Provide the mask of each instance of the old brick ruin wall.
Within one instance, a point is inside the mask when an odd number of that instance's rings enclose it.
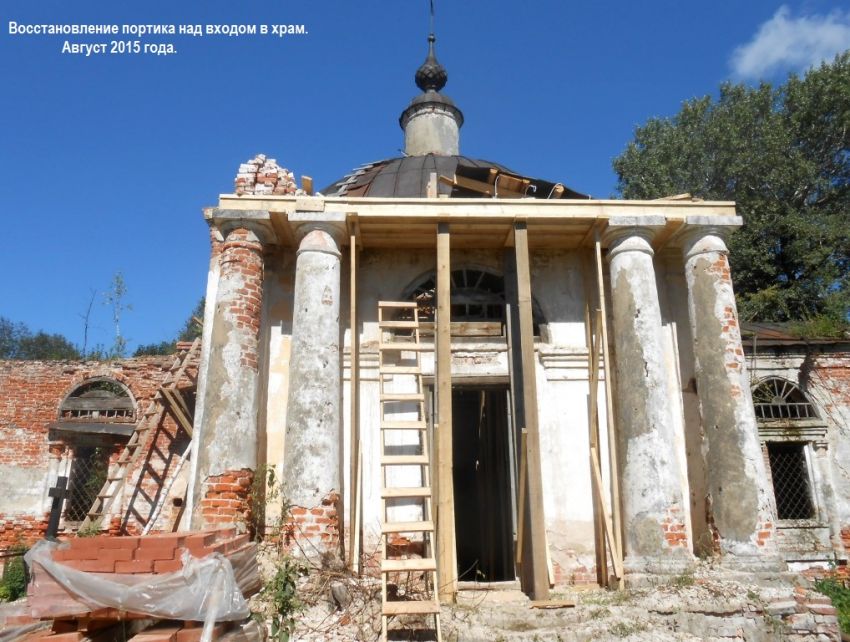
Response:
[[[92,437],[49,428],[59,419],[60,405],[67,394],[94,378],[112,379],[127,387],[135,401],[135,419],[140,422],[143,412],[166,377],[174,361],[174,356],[156,356],[105,362],[0,361],[0,473],[4,489],[0,496],[0,553],[20,544],[28,545],[42,537],[46,529],[50,506],[48,489],[56,483],[57,476],[68,474],[75,444],[92,443]],[[162,490],[170,484],[178,460],[190,438],[167,411],[132,468],[128,469],[120,506],[115,505],[109,512],[113,515],[107,529],[111,532],[140,533],[153,505],[159,500]],[[99,441],[110,453],[112,462],[116,459],[128,437],[117,437],[112,440]],[[175,508],[167,501],[162,509],[156,530],[174,519]],[[194,387],[197,365],[191,363],[180,385]],[[177,481],[171,490],[177,491],[181,484]],[[62,520],[60,529],[67,528]]]

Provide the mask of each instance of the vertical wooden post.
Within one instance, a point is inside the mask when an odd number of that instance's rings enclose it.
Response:
[[[613,395],[614,382],[615,378],[613,364],[610,357],[607,321],[607,309],[602,264],[602,251],[599,230],[595,231],[595,257],[601,328],[601,337],[605,378],[607,434],[609,459],[612,511],[612,517],[615,545],[615,554],[621,561],[623,558],[623,539],[617,446],[617,441]],[[623,589],[625,585],[622,573],[618,575],[618,588]]]
[[[549,589],[547,562],[547,542],[544,517],[541,460],[536,391],[534,345],[527,224],[523,221],[517,221],[514,226],[520,345],[522,364],[525,427],[528,435],[527,451],[527,491],[528,507],[527,540],[531,547],[531,572],[532,576],[531,597],[536,600],[549,599]]]
[[[358,226],[355,220],[349,229],[350,243],[350,352],[350,485],[351,491],[349,537],[350,564],[353,572],[359,574],[360,557],[359,553],[360,539],[360,512],[361,504],[359,497],[361,487],[360,480],[360,437],[359,414],[359,337],[357,307],[357,272],[359,265]]]
[[[457,590],[457,564],[456,560],[453,482],[452,399],[451,360],[451,290],[450,232],[448,223],[439,223],[437,233],[437,308],[435,321],[436,357],[436,373],[438,416],[436,469],[437,493],[436,527],[438,560],[439,596],[442,603],[454,603]]]

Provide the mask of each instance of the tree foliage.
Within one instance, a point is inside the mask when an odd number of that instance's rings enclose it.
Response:
[[[75,360],[80,359],[80,354],[70,341],[61,334],[51,334],[41,331],[34,333],[23,323],[15,323],[4,317],[0,317],[0,359],[35,360]]]
[[[202,297],[187,319],[175,340],[165,341],[157,343],[139,345],[133,355],[134,357],[143,356],[166,355],[174,353],[176,349],[177,342],[184,341],[192,341],[196,338],[201,336],[205,302],[205,298]]]
[[[850,310],[850,50],[800,77],[792,75],[778,88],[764,82],[758,87],[724,83],[716,100],[708,96],[685,102],[680,112],[672,118],[654,118],[635,130],[635,138],[614,162],[621,196],[632,199],[652,199],[685,192],[709,200],[735,200],[745,225],[729,238],[730,255],[742,319],[770,321],[791,321],[824,317],[845,324]]]

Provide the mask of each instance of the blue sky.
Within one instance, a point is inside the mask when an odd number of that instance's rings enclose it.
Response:
[[[116,271],[123,274],[128,290],[121,328],[131,347],[172,338],[204,291],[209,247],[200,209],[230,190],[238,164],[263,152],[297,174],[310,174],[321,188],[362,163],[398,155],[403,140],[397,117],[417,91],[412,75],[426,54],[427,0],[322,0],[241,4],[228,0],[118,2],[103,0],[4,1],[0,42],[0,122],[4,123],[0,161],[0,212],[5,221],[0,261],[0,316],[82,342],[82,314],[95,290],[89,344],[111,345],[114,335],[103,295]],[[467,155],[497,161],[525,174],[558,181],[596,197],[614,196],[617,183],[610,164],[648,117],[674,115],[684,99],[715,92],[722,81],[782,80],[790,70],[801,70],[850,46],[850,0],[685,2],[669,0],[571,2],[563,0],[437,0],[437,55],[450,74],[446,92],[465,113],[460,150]],[[9,21],[25,24],[305,24],[308,33],[301,36],[81,36],[9,35]],[[62,55],[63,42],[107,43],[112,39],[174,44],[176,55]]]

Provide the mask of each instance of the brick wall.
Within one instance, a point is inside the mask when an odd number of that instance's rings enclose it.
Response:
[[[0,471],[9,487],[0,494],[0,552],[19,542],[27,544],[44,535],[49,507],[46,490],[55,483],[57,473],[65,474],[75,437],[69,432],[50,430],[49,425],[58,420],[60,404],[69,392],[94,377],[107,377],[126,385],[136,402],[137,421],[168,373],[175,357],[156,356],[109,362],[82,362],[0,361]],[[166,413],[159,425],[155,427],[150,446],[141,453],[136,468],[127,472],[131,481],[125,488],[125,500],[121,508],[121,525],[126,532],[139,532],[143,525],[138,518],[148,516],[151,507],[145,496],[158,500],[164,479],[169,478],[188,438],[170,414]],[[114,459],[127,438],[117,438],[112,455]],[[142,491],[134,495],[129,491],[140,478]],[[193,382],[196,375],[196,364],[186,369]],[[182,386],[195,385],[185,377]],[[135,512],[126,510],[131,500]]]

